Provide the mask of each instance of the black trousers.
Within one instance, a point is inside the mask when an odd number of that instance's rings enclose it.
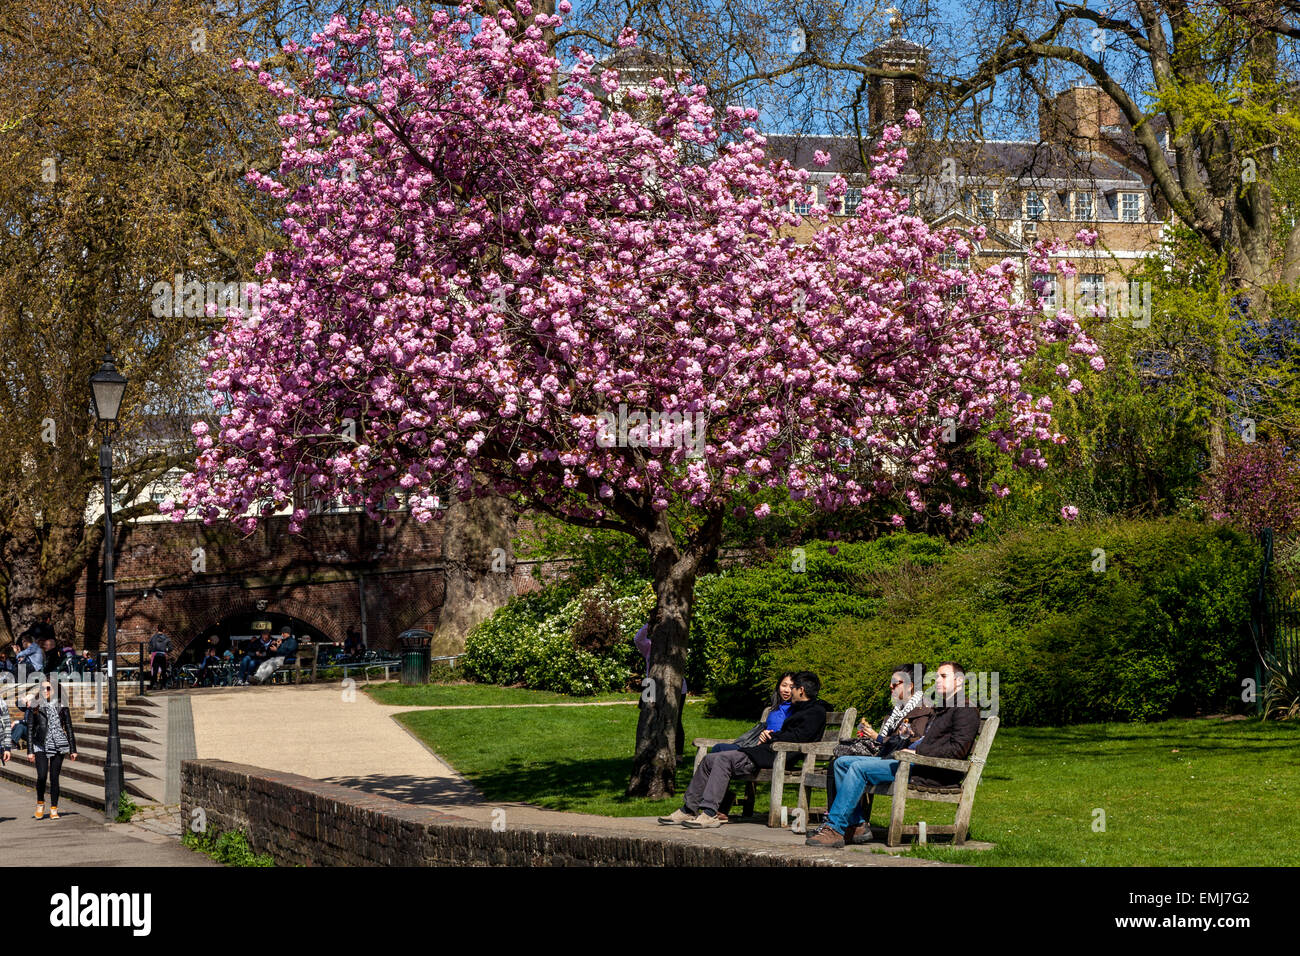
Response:
[[[62,753],[47,754],[38,752],[35,756],[37,772],[37,795],[39,803],[43,803],[45,799],[46,782],[48,773],[50,788],[50,806],[57,806],[59,799],[59,775],[64,757]]]

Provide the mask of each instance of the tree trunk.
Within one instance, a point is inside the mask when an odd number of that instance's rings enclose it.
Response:
[[[57,639],[73,641],[75,634],[75,606],[76,578],[61,574],[52,577],[47,571],[51,568],[62,568],[80,543],[70,529],[43,528],[24,521],[4,542],[0,554],[6,573],[3,605],[0,609],[11,640],[15,640],[36,622],[41,614],[49,613]]]
[[[695,582],[704,561],[716,556],[721,538],[722,517],[720,512],[708,517],[685,550],[679,548],[673,538],[666,513],[660,513],[658,523],[649,536],[656,600],[650,623],[651,656],[648,676],[651,683],[643,688],[633,767],[626,795],[632,797],[664,798],[675,794],[678,754],[677,731],[684,701],[682,693]]]

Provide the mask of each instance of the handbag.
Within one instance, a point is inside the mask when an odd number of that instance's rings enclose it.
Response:
[[[760,744],[759,737],[762,732],[765,728],[764,724],[760,723],[753,728],[732,742],[738,747],[743,748],[758,746]]]
[[[876,755],[882,758],[888,758],[896,752],[905,749],[913,743],[914,739],[911,735],[894,734],[889,737],[879,745],[879,751]]]

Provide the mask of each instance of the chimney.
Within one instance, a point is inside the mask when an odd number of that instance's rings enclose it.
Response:
[[[869,128],[874,138],[887,125],[902,125],[904,116],[909,109],[914,109],[924,117],[924,105],[928,90],[926,82],[903,78],[873,77],[868,80],[868,112]],[[903,38],[901,34],[902,21],[896,9],[890,8],[891,37],[862,57],[862,63],[883,69],[898,71],[911,71],[924,75],[928,67],[928,48]],[[924,125],[920,130],[904,130],[904,140],[909,142],[919,140]]]
[[[1039,109],[1040,136],[1045,141],[1058,143],[1082,151],[1096,151],[1106,127],[1122,126],[1122,115],[1117,105],[1099,87],[1083,84],[1076,84],[1048,101],[1040,100]]]

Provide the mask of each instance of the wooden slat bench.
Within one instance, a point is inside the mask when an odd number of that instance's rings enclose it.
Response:
[[[894,782],[870,787],[864,797],[863,814],[869,825],[872,800],[875,795],[891,796],[892,802],[890,823],[886,840],[888,846],[899,846],[904,836],[919,835],[919,826],[903,823],[906,804],[909,799],[953,803],[957,804],[955,822],[951,825],[927,825],[927,835],[952,835],[954,845],[963,845],[967,837],[975,793],[999,724],[998,716],[981,718],[980,730],[969,757],[963,760],[940,758],[902,752],[893,755],[900,761]],[[957,770],[964,774],[960,783],[947,787],[919,787],[908,784],[912,766]]]
[[[828,753],[835,745],[852,738],[857,717],[856,708],[850,708],[845,711],[828,713],[821,744],[774,743],[775,759],[772,769],[761,769],[751,777],[732,777],[732,783],[745,783],[745,795],[742,801],[743,816],[752,816],[756,795],[756,784],[768,782],[772,785],[768,821],[769,828],[781,826],[781,814],[787,777],[788,753],[804,753],[807,747],[825,746]],[[694,767],[696,771],[712,746],[731,741],[708,738],[695,738],[692,743],[697,749]],[[771,708],[763,710],[760,722],[765,723]],[[801,804],[806,816],[806,802]],[[801,800],[806,799],[801,788]]]

